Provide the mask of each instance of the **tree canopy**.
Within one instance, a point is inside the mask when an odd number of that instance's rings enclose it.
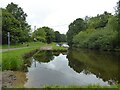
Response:
[[[54,30],[52,28],[46,27],[41,27],[45,30],[46,34],[46,41],[48,44],[54,41],[55,37]]]
[[[53,32],[55,33],[55,42],[59,43],[60,42],[66,42],[67,40],[66,41],[67,38],[65,34],[60,34],[60,32],[58,31]]]
[[[73,44],[72,43],[72,40],[75,35],[77,35],[80,31],[85,30],[86,26],[86,24],[84,20],[80,18],[79,18],[74,21],[69,25],[69,29],[67,33],[67,40],[69,45]]]
[[[6,8],[2,8],[2,20],[3,18],[2,23],[2,34],[3,32],[2,37],[3,41],[2,44],[7,44],[7,33],[10,32],[10,36],[11,44],[22,43],[20,42],[25,42],[29,41],[30,35],[29,37],[30,33],[30,29],[31,31],[30,25],[28,25],[28,23],[26,21],[26,16],[27,18],[26,12],[25,14],[21,7],[20,8],[17,4],[11,3],[12,4],[8,4]]]
[[[84,26],[81,31],[80,27],[81,29],[80,24],[82,22],[78,21],[80,23],[75,25],[72,22],[73,26],[70,25],[72,24],[70,24],[68,32],[67,31],[68,42],[72,42],[72,46],[77,47],[85,48],[96,49],[110,50],[114,50],[119,47],[118,41],[120,40],[119,37],[119,33],[120,29],[117,28],[120,28],[119,19],[119,14],[118,12],[117,16],[107,12],[103,12],[105,13],[90,18],[86,17],[84,22],[87,22],[82,26]],[[71,35],[73,36],[70,37],[70,36]],[[68,39],[72,38],[71,39],[71,40]],[[70,34],[69,36],[69,34],[70,32]],[[77,25],[79,26],[76,26]],[[75,30],[76,29],[78,30]]]
[[[43,28],[39,28],[33,32],[33,37],[35,41],[46,42],[46,33],[44,29]]]

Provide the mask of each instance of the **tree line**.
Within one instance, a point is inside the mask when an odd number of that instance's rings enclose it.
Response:
[[[117,4],[117,7],[116,14],[114,15],[111,14],[106,11],[102,14],[98,14],[97,16],[91,17],[86,16],[85,19],[79,18],[75,20],[69,25],[69,29],[67,33],[67,39],[68,43],[70,46],[84,48],[104,50],[112,50],[119,49],[120,47],[120,0],[119,1]]]
[[[59,31],[55,31],[51,28],[47,27],[43,26],[45,27],[41,27],[34,31],[32,37],[34,41],[38,41],[48,43],[48,44],[54,42],[58,43],[62,42],[66,42],[67,40],[66,35],[64,34],[60,34],[60,32]]]
[[[47,43],[56,42],[66,42],[66,36],[65,34],[61,34],[57,31],[55,31],[52,29],[48,27],[43,27],[39,28],[33,32],[32,33],[31,27],[32,26],[28,24],[26,20],[27,16],[27,15],[23,10],[23,9],[16,4],[15,4],[12,2],[5,7],[7,8],[0,8],[2,11],[2,44],[7,44],[8,42],[7,43],[8,39],[8,35],[7,37],[8,32],[10,32],[10,38],[11,44],[16,44],[26,42],[35,41],[39,41]]]

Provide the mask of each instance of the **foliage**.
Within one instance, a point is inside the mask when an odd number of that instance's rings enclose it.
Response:
[[[20,38],[19,34],[20,36],[20,31],[18,27],[20,26],[19,21],[14,18],[11,13],[10,14],[7,10],[3,9],[2,10],[2,38],[3,42],[1,43],[6,44],[7,42],[7,32],[10,32],[11,36],[11,41],[12,43],[16,43],[19,42],[19,36]]]
[[[55,42],[59,43],[60,41],[61,43],[61,33],[60,35],[59,31],[55,31],[54,34],[55,32]]]
[[[118,46],[120,49],[120,0],[119,0],[117,4],[117,31],[118,33],[117,38],[118,42]]]
[[[86,29],[86,25],[83,19],[79,18],[74,21],[69,25],[69,29],[67,33],[67,40],[69,45],[72,45],[72,41],[73,37],[79,33],[81,31],[85,30]]]
[[[12,1],[10,4],[8,4],[6,8],[8,11],[9,12],[18,20],[20,20],[20,22],[24,22],[26,20],[27,14],[25,13],[24,12],[21,7],[18,7],[18,5],[13,3]]]
[[[67,40],[67,38],[65,34],[61,34],[61,42],[66,42]]]
[[[65,34],[60,34],[59,31],[55,31],[54,34],[55,32],[55,42],[59,43],[60,42],[66,42],[67,40],[65,39],[67,39]]]
[[[89,38],[86,38],[90,36],[88,35],[91,35],[95,30],[96,29],[92,29],[90,30],[86,30],[85,32],[83,31],[79,32],[79,35],[78,33],[75,37],[74,35],[73,42],[73,46],[76,45],[74,46],[83,47],[87,47],[86,40]]]
[[[102,29],[104,30],[88,30],[84,32],[80,32],[79,34],[75,36],[73,40],[74,44],[78,44],[78,47],[86,48],[95,49],[100,49],[107,50],[111,49],[111,50],[115,48],[115,42],[114,44],[116,37],[117,33],[114,31],[110,30],[106,30]]]
[[[52,29],[48,27],[41,27],[45,30],[46,36],[46,41],[48,44],[53,42],[55,38],[55,35],[53,29]]]
[[[13,3],[10,4],[8,4],[6,8],[7,9],[2,9],[2,20],[3,18],[2,23],[2,34],[3,32],[2,37],[3,41],[2,44],[7,44],[7,33],[10,32],[10,36],[11,44],[14,44],[24,42],[29,41],[30,37],[30,29],[31,29],[27,22],[26,21],[26,16],[27,18],[26,12],[25,14],[21,7],[18,7],[18,5]]]
[[[117,39],[118,34],[117,27],[118,29],[117,18],[114,14],[114,16],[109,13],[105,12],[103,13],[105,14],[98,15],[94,17],[88,19],[87,22],[87,30],[80,31],[78,34],[73,37],[73,46],[77,47],[86,48],[93,49],[108,50],[115,50],[118,46],[118,39]]]
[[[106,12],[102,13],[104,14],[99,15],[99,14],[96,16],[89,19],[87,23],[87,28],[91,28],[89,29],[94,28],[95,29],[107,27],[106,26],[108,22],[108,20],[112,15],[110,13]]]
[[[42,42],[46,42],[46,33],[44,29],[43,28],[39,28],[33,32],[33,36],[34,40]]]

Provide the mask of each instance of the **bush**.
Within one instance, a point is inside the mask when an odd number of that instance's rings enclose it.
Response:
[[[94,29],[83,31],[85,32],[81,32],[73,38],[74,47],[75,46],[83,48],[98,49],[109,50],[114,49],[114,44],[117,34],[117,32],[112,30],[108,30],[107,28],[103,29],[95,30]]]

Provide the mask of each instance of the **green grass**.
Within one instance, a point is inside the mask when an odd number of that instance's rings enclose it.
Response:
[[[20,90],[40,90],[43,89],[43,90],[63,90],[63,89],[68,89],[69,90],[70,89],[70,90],[76,90],[77,89],[77,90],[82,90],[83,89],[83,90],[86,90],[87,89],[87,90],[120,90],[120,85],[111,85],[111,86],[100,86],[100,85],[83,85],[83,86],[75,86],[75,85],[65,85],[65,86],[60,86],[61,85],[45,86],[41,88],[35,88],[35,87],[32,87],[32,88],[25,88],[23,86],[18,86],[18,87],[11,88],[11,90],[17,90],[19,88]],[[7,88],[4,89],[3,90],[7,90]],[[10,88],[9,89],[10,89]]]
[[[120,85],[116,85],[106,86],[94,85],[89,85],[77,86],[73,85],[63,86],[55,85],[53,86],[44,86],[44,88],[49,88],[47,89],[54,88],[120,88]]]
[[[45,44],[38,42],[36,44],[35,42],[33,46],[33,44],[31,45],[27,48],[19,49],[20,50],[15,50],[4,52],[2,52],[2,69],[5,70],[21,70],[22,68],[22,64],[23,66],[24,62],[23,58],[24,54],[28,53],[34,50],[39,48]]]

